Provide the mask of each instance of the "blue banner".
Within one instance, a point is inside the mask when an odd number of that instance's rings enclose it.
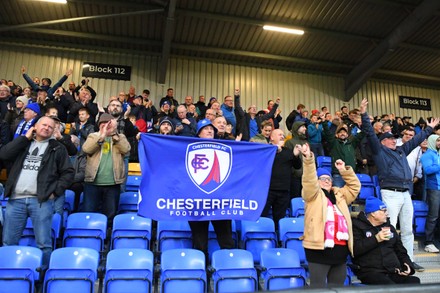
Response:
[[[141,200],[139,204],[139,215],[157,220],[189,220],[193,221],[230,219],[241,220],[257,220],[260,216],[267,199],[273,162],[277,147],[272,145],[224,140],[211,140],[192,137],[186,137],[149,134],[142,134],[139,144],[139,158],[141,166],[142,178],[140,189]]]

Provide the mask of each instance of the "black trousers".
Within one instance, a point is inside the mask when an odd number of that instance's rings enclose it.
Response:
[[[208,239],[209,225],[209,221],[188,221],[192,232],[193,248],[200,250],[205,254],[206,265],[208,265]],[[215,220],[211,221],[215,232],[217,236],[217,240],[221,249],[230,249],[235,248],[234,241],[232,235],[232,225],[231,220]]]
[[[285,191],[269,190],[269,192],[266,203],[261,216],[267,217],[271,208],[272,208],[272,212],[273,218],[275,225],[275,229],[278,230],[278,224],[279,220],[285,217],[286,211],[289,207],[290,203],[290,198],[289,191]]]
[[[418,277],[412,276],[403,276],[396,274],[392,274],[378,273],[371,272],[367,273],[358,275],[358,277],[364,285],[365,284],[373,285],[380,284],[420,284],[420,280]]]

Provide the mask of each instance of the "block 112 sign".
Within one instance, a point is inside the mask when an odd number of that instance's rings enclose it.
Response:
[[[85,77],[93,77],[107,79],[126,80],[130,80],[131,76],[131,66],[127,66],[107,64],[85,62],[83,63],[82,76]]]
[[[399,96],[400,108],[405,108],[422,110],[431,111],[431,106],[430,99],[421,98],[415,97],[403,96]]]

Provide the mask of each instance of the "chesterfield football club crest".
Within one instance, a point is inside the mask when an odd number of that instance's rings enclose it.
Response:
[[[201,190],[207,194],[209,194],[220,188],[227,179],[230,174],[232,166],[232,148],[224,144],[213,142],[196,142],[188,145],[186,153],[186,168],[188,175],[194,184]]]

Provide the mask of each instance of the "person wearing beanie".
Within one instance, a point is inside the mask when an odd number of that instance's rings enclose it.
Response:
[[[366,199],[365,209],[359,213],[357,217],[353,218],[354,252],[353,264],[355,272],[359,280],[364,284],[372,285],[385,284],[420,284],[420,278],[412,276],[415,272],[413,264],[394,226],[390,224],[388,217],[387,206],[379,199],[375,197],[370,197]]]
[[[359,193],[361,188],[360,182],[351,166],[346,166],[343,160],[336,160],[335,166],[347,184],[341,188],[333,187],[333,177],[329,170],[322,168],[316,170],[315,157],[308,144],[304,144],[301,148],[303,165],[302,186],[303,184],[302,197],[305,201],[304,232],[303,244],[309,268],[311,287],[322,287],[343,286],[346,276],[346,261],[349,254],[353,254],[353,237],[350,213],[348,206],[355,200]]]
[[[28,104],[24,109],[23,119],[21,120],[14,131],[14,135],[13,137],[14,139],[20,136],[25,135],[30,128],[34,126],[35,122],[36,123],[41,112],[40,110],[40,106],[36,103],[31,103],[33,104]]]
[[[165,116],[164,118],[159,121],[159,134],[166,135],[174,135],[174,125],[172,121],[172,120]]]
[[[14,133],[19,123],[23,120],[24,116],[24,110],[28,104],[28,98],[25,96],[20,96],[16,98],[15,103],[15,107],[8,106],[8,111],[5,116],[4,120],[8,125],[10,131],[8,132],[13,133]]]
[[[426,176],[427,204],[428,202],[428,214],[425,226],[425,251],[431,253],[439,253],[439,249],[434,245],[435,233],[436,228],[439,221],[440,193],[440,136],[436,134],[433,134],[428,137],[428,149],[421,157],[420,161],[422,165],[423,171]]]

